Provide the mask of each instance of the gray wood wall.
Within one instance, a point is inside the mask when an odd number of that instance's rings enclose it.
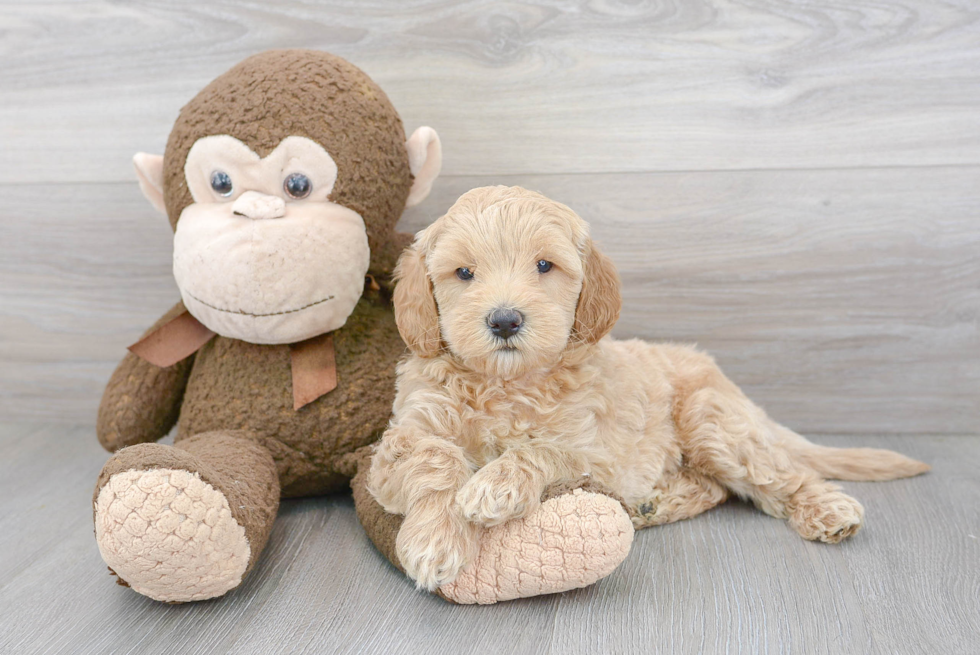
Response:
[[[419,230],[469,187],[497,183],[526,185],[567,203],[593,224],[595,237],[621,267],[627,308],[615,334],[696,342],[714,353],[727,372],[778,420],[807,433],[975,433],[980,409],[980,6],[974,0],[858,0],[844,4],[792,1],[390,2],[108,2],[46,3],[0,2],[0,416],[91,424],[103,385],[128,344],[178,297],[170,272],[169,228],[139,195],[129,159],[138,150],[161,152],[178,109],[211,79],[250,53],[281,47],[320,48],[345,56],[375,78],[397,106],[409,131],[425,123],[440,131],[445,151],[444,174],[428,201],[405,216],[403,229]]]

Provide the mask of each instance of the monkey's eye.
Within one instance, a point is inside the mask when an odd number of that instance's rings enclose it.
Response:
[[[553,265],[551,262],[542,259],[537,262],[537,269],[539,273],[546,273],[552,269]]]
[[[295,199],[301,199],[307,197],[310,193],[312,189],[312,184],[308,177],[300,173],[293,173],[286,178],[283,185],[286,193],[291,197]]]
[[[456,269],[456,276],[461,280],[466,281],[473,279],[474,275],[470,269],[466,267],[463,267]]]
[[[223,171],[218,170],[212,173],[210,182],[213,190],[220,195],[224,197],[230,196],[233,190],[233,186],[232,181],[229,175]]]

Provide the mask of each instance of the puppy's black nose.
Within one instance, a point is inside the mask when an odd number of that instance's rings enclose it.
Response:
[[[496,309],[491,312],[487,318],[487,322],[493,335],[506,339],[512,336],[518,332],[523,322],[523,317],[521,313],[512,309]]]

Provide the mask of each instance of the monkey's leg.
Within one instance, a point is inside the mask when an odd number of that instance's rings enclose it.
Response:
[[[462,604],[489,604],[512,599],[560,592],[587,586],[609,575],[625,558],[631,546],[634,532],[630,517],[621,501],[594,485],[580,484],[548,488],[539,507],[522,518],[481,530],[479,551],[476,559],[464,568],[455,581],[439,588],[436,593],[447,600]],[[371,451],[369,446],[355,453],[357,469],[351,483],[358,517],[375,546],[398,570],[403,570],[395,552],[395,544],[402,517],[386,513],[366,489]]]
[[[96,535],[101,555],[120,581],[152,599],[170,602],[186,602],[217,597],[238,586],[265,546],[278,508],[280,494],[278,476],[273,458],[263,446],[243,432],[222,431],[199,434],[179,441],[175,447],[157,444],[143,444],[121,449],[104,466],[93,495]]]
[[[683,469],[664,478],[656,485],[653,496],[635,506],[632,520],[635,528],[640,529],[691,518],[710,509],[723,502],[728,498],[728,492],[723,486],[701,474],[687,469]]]

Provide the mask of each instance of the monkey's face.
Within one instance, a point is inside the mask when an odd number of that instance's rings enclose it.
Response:
[[[187,310],[206,326],[221,335],[259,344],[294,343],[343,326],[363,292],[370,254],[364,221],[357,212],[328,200],[337,178],[337,165],[322,145],[302,136],[288,136],[263,159],[242,142],[226,134],[200,138],[189,151],[184,169],[187,186],[194,201],[182,211],[176,227],[174,242],[174,275]]]
[[[142,191],[155,208],[166,214],[175,231],[173,272],[187,310],[207,327],[220,335],[260,344],[294,343],[342,327],[362,295],[367,270],[384,283],[405,240],[394,228],[404,208],[424,200],[442,165],[439,136],[430,127],[418,127],[406,141],[404,126],[384,92],[356,66],[328,53],[304,50],[276,50],[251,56],[208,84],[181,111],[168,140],[165,156],[139,153],[133,158]]]

